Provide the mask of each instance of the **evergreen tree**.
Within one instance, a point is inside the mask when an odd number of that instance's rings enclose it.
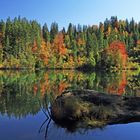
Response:
[[[54,39],[58,32],[58,24],[55,22],[51,24],[50,35],[50,39],[51,43],[52,43]]]
[[[44,38],[46,42],[49,42],[50,40],[50,34],[46,23],[45,23],[42,30],[43,38],[43,40]]]

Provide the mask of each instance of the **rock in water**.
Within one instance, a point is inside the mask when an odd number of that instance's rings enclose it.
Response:
[[[60,125],[64,127],[72,127],[72,123],[75,129],[76,128],[80,127],[81,128],[86,128],[88,127],[93,128],[98,127],[102,127],[109,124],[116,124],[123,123],[136,122],[140,121],[140,97],[128,97],[115,95],[111,95],[103,93],[101,93],[91,90],[72,90],[74,91],[69,91],[65,92],[60,96],[56,99],[51,108],[52,117],[55,122]]]

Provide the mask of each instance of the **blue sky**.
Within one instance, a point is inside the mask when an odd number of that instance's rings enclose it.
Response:
[[[79,22],[82,26],[83,24],[90,25],[97,24],[101,21],[103,22],[106,18],[110,18],[112,16],[118,16],[118,19],[126,19],[126,18],[130,20],[133,16],[136,21],[140,21],[140,7],[139,9],[140,4],[140,0],[0,0],[0,17],[1,19],[5,19],[9,16],[12,18],[19,15],[22,17],[25,17],[29,19],[35,19],[42,24],[45,22],[50,26],[51,23],[55,21],[58,23],[60,27],[67,26],[70,22],[77,25]]]

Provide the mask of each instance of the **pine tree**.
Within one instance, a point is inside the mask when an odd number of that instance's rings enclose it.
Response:
[[[49,30],[46,23],[45,23],[42,30],[43,38],[46,42],[50,42],[50,35]]]
[[[58,24],[55,22],[51,24],[50,35],[50,39],[51,43],[52,43],[54,39],[58,32]]]

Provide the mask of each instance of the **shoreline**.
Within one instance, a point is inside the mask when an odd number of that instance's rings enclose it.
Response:
[[[75,70],[84,72],[88,72],[101,71],[111,72],[124,71],[129,71],[127,70],[135,71],[140,69],[138,68],[132,68],[118,69],[113,68],[115,69],[98,68],[94,67],[90,68],[76,67],[78,68],[60,68],[62,67],[58,68],[46,68],[48,67],[44,68],[46,67],[42,68],[38,68],[24,67],[17,68],[15,67],[16,68],[12,67],[14,68],[10,67],[0,67],[0,71],[11,71],[9,70],[13,71],[17,71],[28,70],[34,71],[45,70]]]

